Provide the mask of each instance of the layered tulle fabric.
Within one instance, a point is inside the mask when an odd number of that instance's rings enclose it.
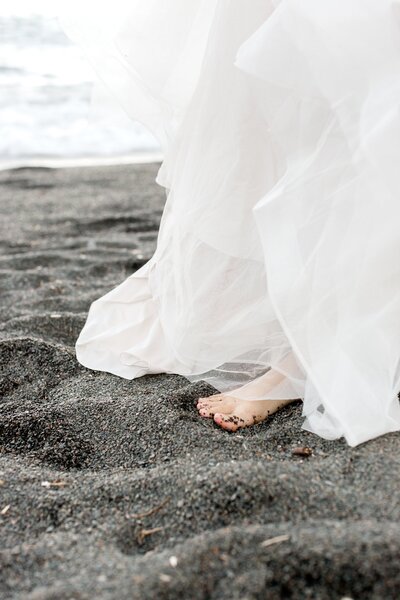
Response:
[[[99,75],[132,118],[142,121],[161,141],[165,158],[156,180],[168,190],[156,251],[150,262],[92,305],[76,346],[78,360],[87,367],[106,371],[130,379],[149,373],[168,372],[210,381],[216,388],[246,399],[304,399],[305,428],[329,440],[343,436],[351,446],[400,428],[400,410],[397,396],[400,386],[400,113],[400,4],[392,0],[251,0],[155,0],[145,3],[131,0],[128,10],[108,7],[102,15],[95,9],[63,20],[70,36],[83,46]],[[257,385],[257,379],[272,367],[285,375],[271,391]]]

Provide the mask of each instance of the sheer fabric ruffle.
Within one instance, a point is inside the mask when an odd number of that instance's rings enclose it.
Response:
[[[150,1],[79,12],[62,17],[67,32],[84,49],[100,77],[131,117],[144,123],[160,140],[165,157],[156,180],[168,190],[155,254],[147,264],[89,307],[88,319],[76,343],[77,359],[85,366],[131,379],[150,373],[168,372],[209,381],[218,389],[248,399],[304,399],[305,428],[329,440],[344,436],[351,446],[400,428],[400,410],[397,396],[400,386],[400,172],[397,165],[400,154],[400,4],[392,0],[301,0],[203,0]],[[287,376],[267,394],[255,391],[254,381],[272,367]]]

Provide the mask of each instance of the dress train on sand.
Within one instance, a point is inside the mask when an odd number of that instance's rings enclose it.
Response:
[[[343,436],[351,446],[400,428],[400,410],[397,395],[400,388],[400,109],[400,4],[393,0],[301,0],[173,0],[131,1],[128,6],[85,9],[63,17],[66,30],[84,49],[97,72],[129,115],[145,124],[159,139],[165,157],[156,181],[168,190],[155,254],[147,264],[93,304],[76,344],[77,358],[84,366],[131,379],[150,373],[178,373],[192,380],[205,379],[223,392],[242,386],[236,395],[249,399],[249,384],[272,367],[287,377],[262,399],[304,399],[305,428],[329,440]]]

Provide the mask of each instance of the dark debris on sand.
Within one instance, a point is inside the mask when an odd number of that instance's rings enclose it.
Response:
[[[0,434],[0,596],[1,600],[216,599],[395,599],[400,598],[399,435],[389,435],[352,449],[342,441],[326,442],[302,430],[301,405],[293,405],[256,427],[232,435],[196,415],[196,399],[214,392],[206,383],[191,384],[180,376],[154,375],[131,381],[83,368],[75,359],[74,342],[84,322],[90,302],[117,285],[150,257],[154,249],[165,193],[153,182],[159,165],[74,169],[21,169],[0,173],[1,254],[0,275],[0,383],[1,405]]]

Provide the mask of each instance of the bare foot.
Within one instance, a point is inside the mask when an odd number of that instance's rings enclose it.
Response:
[[[215,423],[224,429],[232,432],[236,431],[240,428],[251,426],[264,420],[280,409],[297,400],[245,400],[231,396],[232,392],[221,394],[217,394],[204,398],[199,398],[197,405],[200,416],[207,418],[213,418]],[[254,397],[259,396],[262,389],[266,392],[284,379],[284,376],[277,372],[272,370],[256,381],[257,390]]]

